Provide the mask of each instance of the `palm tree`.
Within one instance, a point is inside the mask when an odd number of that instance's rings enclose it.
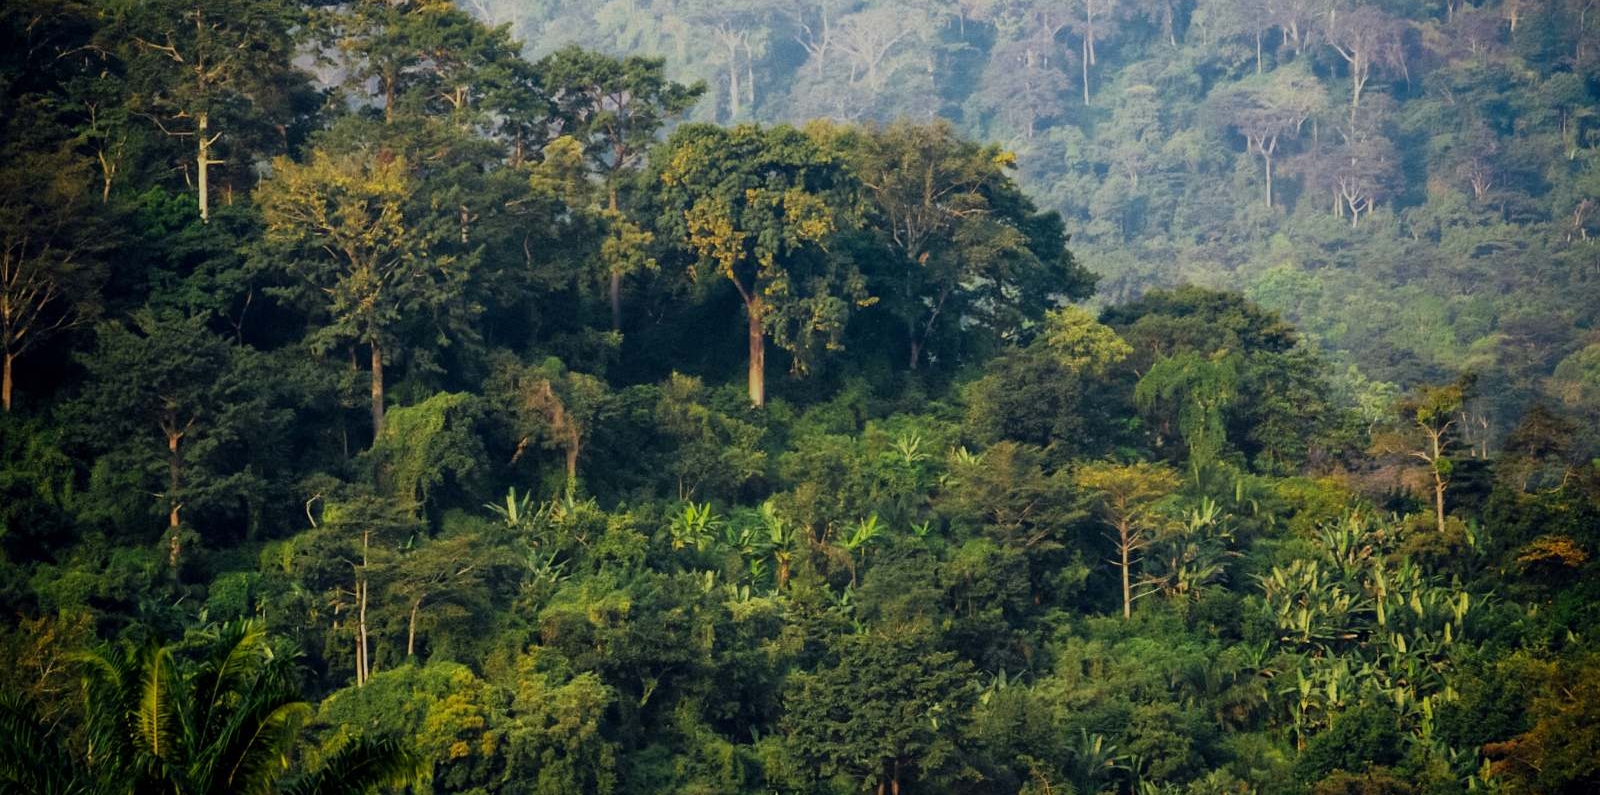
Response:
[[[383,785],[408,782],[416,776],[417,763],[406,750],[389,741],[357,740],[332,753],[317,768],[289,777],[304,721],[312,707],[299,696],[293,655],[272,646],[260,621],[244,621],[222,625],[206,638],[197,662],[188,662],[177,653],[184,647],[158,644],[107,646],[82,658],[86,746],[79,757],[66,748],[57,730],[41,727],[20,703],[8,702],[0,707],[0,766],[14,772],[0,775],[0,791],[101,795],[136,792],[181,795],[267,795],[279,791],[296,795],[355,795]]]

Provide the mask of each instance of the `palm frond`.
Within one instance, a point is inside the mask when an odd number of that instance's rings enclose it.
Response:
[[[34,708],[19,695],[0,695],[0,795],[77,795],[88,790],[87,782],[80,778],[71,757],[51,731],[41,724]]]
[[[419,759],[396,739],[372,739],[364,738],[349,742],[323,761],[319,767],[283,788],[283,795],[366,795],[376,787],[418,784],[423,768]]]

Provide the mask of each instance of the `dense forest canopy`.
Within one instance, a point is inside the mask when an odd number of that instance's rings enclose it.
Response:
[[[852,2],[684,0],[510,6],[489,0],[12,0],[0,11],[0,793],[958,793],[962,795],[1399,795],[1589,793],[1600,787],[1600,338],[1596,338],[1597,9],[1586,2]]]
[[[1403,388],[1471,369],[1485,385],[1475,409],[1498,440],[1535,401],[1569,401],[1594,357],[1595,306],[1600,306],[1600,163],[1600,11],[1586,0],[1003,0],[609,0],[472,0],[462,5],[491,23],[507,24],[535,55],[572,43],[618,55],[659,54],[677,79],[704,81],[708,91],[691,116],[714,122],[948,120],[966,137],[1000,143],[1018,156],[1018,180],[1042,207],[1062,212],[1079,258],[1101,275],[1100,301],[1125,302],[1149,287],[1192,283],[1241,292],[1285,316],[1340,365],[1359,368],[1339,380],[1352,390],[1389,382]]]

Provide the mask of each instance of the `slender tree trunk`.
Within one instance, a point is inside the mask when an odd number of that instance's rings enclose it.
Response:
[[[196,136],[198,143],[197,163],[198,181],[198,201],[200,217],[203,223],[209,223],[209,192],[208,175],[210,162],[209,151],[211,141],[208,137],[208,114],[201,112],[198,117],[198,132]]]
[[[365,684],[370,675],[369,648],[367,623],[366,619],[368,599],[368,590],[369,584],[367,580],[368,553],[370,545],[370,529],[362,529],[362,554],[357,583],[357,645],[357,686]]]
[[[408,658],[415,657],[414,647],[416,634],[416,630],[421,601],[420,597],[412,602],[408,620],[407,643],[406,654]]]
[[[1085,36],[1082,46],[1081,62],[1082,64],[1082,79],[1083,99],[1086,106],[1090,104],[1089,68],[1090,62],[1089,38]]]
[[[909,368],[914,371],[920,368],[920,358],[923,342],[913,333],[910,345]]]
[[[1259,29],[1256,33],[1256,72],[1258,76],[1262,74],[1263,64],[1262,41],[1262,33]]]
[[[176,418],[170,420],[169,428],[166,433],[169,452],[169,485],[168,489],[169,517],[169,528],[176,529],[180,524],[180,511],[182,506],[178,499],[182,480],[181,442],[183,433],[176,429]]]
[[[748,364],[748,396],[753,405],[758,408],[764,407],[765,401],[764,302],[762,297],[753,293],[747,301],[749,359]]]
[[[1433,448],[1433,459],[1430,463],[1434,482],[1434,499],[1436,515],[1436,529],[1442,538],[1446,530],[1445,511],[1445,493],[1447,482],[1438,468],[1441,456],[1439,439],[1436,435],[1432,440]]]
[[[11,351],[5,351],[0,359],[0,382],[0,404],[5,412],[9,413],[12,409],[13,389],[13,368],[15,356]]]
[[[1125,620],[1131,620],[1131,603],[1132,599],[1130,575],[1130,529],[1127,523],[1123,522],[1118,526],[1120,542],[1119,546],[1122,594],[1123,600],[1123,615]]]
[[[1270,209],[1274,206],[1273,195],[1273,158],[1269,155],[1264,155],[1266,177],[1265,184],[1265,189],[1266,205]]]
[[[371,414],[375,441],[382,432],[384,421],[384,378],[381,348],[376,340],[370,342],[371,360]]]

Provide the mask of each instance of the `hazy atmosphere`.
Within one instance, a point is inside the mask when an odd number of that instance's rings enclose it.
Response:
[[[443,795],[1561,795],[1600,792],[1600,6],[1595,0],[309,0],[6,0],[0,22],[0,795]]]

